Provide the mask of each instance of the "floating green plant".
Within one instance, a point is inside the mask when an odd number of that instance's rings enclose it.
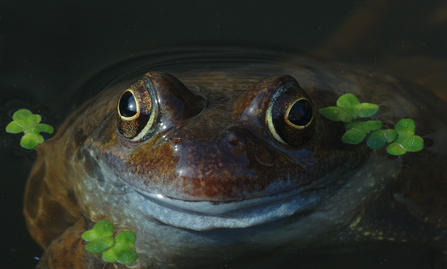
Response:
[[[391,129],[386,129],[388,130],[378,130],[374,132],[369,136],[367,140],[367,144],[370,148],[375,149],[379,149],[386,145],[387,143],[391,143],[395,140],[397,136],[397,132],[395,130]]]
[[[83,233],[81,237],[90,243],[85,245],[85,250],[91,253],[96,254],[102,253],[102,259],[107,262],[115,262],[117,261],[124,264],[132,264],[138,257],[136,252],[133,248],[136,240],[136,236],[134,232],[130,231],[124,231],[117,234],[115,238],[113,238],[113,224],[106,220],[102,220],[95,224],[93,228]]]
[[[9,123],[6,127],[6,132],[15,134],[19,133],[24,132],[24,136],[21,138],[20,145],[24,148],[29,149],[33,149],[39,145],[44,142],[44,138],[39,134],[43,132],[47,133],[52,134],[54,130],[52,126],[45,124],[40,124],[41,116],[37,114],[33,114],[32,112],[26,109],[20,109],[14,113],[12,117],[13,121]]]
[[[382,122],[377,120],[372,120],[368,121],[364,121],[366,122],[360,121],[348,122],[344,125],[348,129],[346,132],[343,136],[342,139],[345,143],[354,144],[358,144],[363,141],[363,140],[366,136],[368,134],[372,131],[380,129],[382,126]]]
[[[114,242],[113,237],[113,228],[114,230],[113,224],[106,220],[104,220],[95,224],[92,230],[87,231],[83,233],[81,237],[85,240],[89,242],[89,243],[85,245],[85,249],[89,252],[94,254],[98,254],[103,252],[109,248],[113,246]]]
[[[408,152],[416,152],[422,150],[424,141],[421,137],[414,134],[415,130],[415,124],[414,120],[410,119],[403,119],[398,122],[395,127],[395,131],[397,132],[397,138],[394,142],[387,146],[387,152],[393,155],[402,155]]]
[[[360,103],[356,96],[350,93],[348,93],[339,97],[337,101],[337,106],[332,106],[320,109],[319,112],[325,117],[331,120],[335,121],[350,122],[358,117],[370,117],[377,113],[379,109],[378,105],[369,103]]]
[[[342,137],[342,141],[349,144],[358,144],[362,142],[371,131],[372,133],[367,139],[367,145],[373,149],[380,149],[388,143],[392,143],[386,147],[388,154],[395,155],[402,155],[408,152],[416,152],[422,150],[423,146],[423,139],[419,136],[415,135],[415,122],[411,119],[405,119],[401,120],[396,124],[395,129],[379,130],[382,126],[382,122],[377,120],[359,121],[354,119],[370,117],[377,113],[379,109],[378,105],[367,103],[360,103],[358,99],[350,92],[339,97],[337,101],[337,106],[322,108],[319,111],[323,116],[331,120],[345,122],[345,126],[347,130]]]
[[[116,235],[114,245],[103,253],[102,257],[104,261],[109,262],[113,262],[117,261],[124,264],[130,264],[134,262],[137,258],[137,253],[133,248],[136,240],[136,236],[134,232],[130,231],[123,231]]]

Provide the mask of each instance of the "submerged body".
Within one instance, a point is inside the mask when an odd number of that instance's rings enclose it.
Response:
[[[133,230],[136,234],[137,268],[206,268],[226,265],[242,267],[275,264],[275,259],[292,260],[299,265],[296,254],[306,250],[334,249],[353,246],[358,242],[422,242],[442,252],[446,246],[447,205],[446,146],[447,125],[442,121],[447,115],[446,107],[432,94],[388,76],[348,65],[321,63],[300,57],[283,65],[265,64],[232,67],[215,65],[205,70],[194,66],[181,69],[149,70],[143,75],[117,83],[77,110],[62,126],[55,137],[38,147],[39,156],[30,176],[25,197],[25,213],[30,233],[42,247],[47,249],[39,267],[66,268],[71,265],[81,268],[101,268],[105,265],[100,256],[86,253],[80,234],[100,220],[109,220],[118,230]],[[423,151],[392,158],[383,150],[373,151],[364,144],[352,145],[342,143],[341,138],[345,130],[343,124],[325,119],[317,112],[319,108],[335,105],[337,98],[344,93],[354,93],[360,101],[378,104],[381,112],[373,118],[382,120],[385,127],[391,127],[402,118],[413,118],[416,123],[416,133],[424,138],[425,144]]]

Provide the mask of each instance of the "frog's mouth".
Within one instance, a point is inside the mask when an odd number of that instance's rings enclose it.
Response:
[[[221,228],[244,228],[252,226],[275,221],[295,214],[300,215],[304,215],[316,208],[321,201],[337,188],[336,183],[322,188],[316,188],[303,187],[272,195],[244,200],[221,203],[206,201],[186,201],[167,197],[161,194],[148,193],[136,188],[134,194],[135,198],[131,199],[133,206],[137,208],[146,216],[172,226],[200,231]]]

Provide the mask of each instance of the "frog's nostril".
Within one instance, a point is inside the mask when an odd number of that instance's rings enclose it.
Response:
[[[230,140],[229,143],[234,146],[237,146],[239,144],[240,140],[236,138],[234,138]]]
[[[237,136],[233,134],[230,134],[228,137],[228,141],[231,146],[231,153],[236,156],[239,156],[243,154],[244,150],[243,148],[245,144],[244,140],[241,139]]]
[[[237,147],[241,147],[245,145],[245,144],[244,140],[240,139],[239,137],[234,134],[230,134],[228,137],[228,142],[229,140],[230,145]]]

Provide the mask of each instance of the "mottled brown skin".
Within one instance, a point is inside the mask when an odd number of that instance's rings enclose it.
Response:
[[[113,264],[105,264],[99,256],[87,253],[84,249],[84,241],[81,237],[82,232],[87,228],[84,218],[80,218],[74,225],[69,228],[59,237],[50,244],[46,250],[37,268],[68,268],[73,269],[80,268],[78,269],[89,268],[101,268],[105,269],[109,268],[113,268]]]
[[[447,116],[445,105],[431,95],[392,77],[354,66],[317,63],[307,59],[296,59],[289,62],[295,68],[265,65],[260,65],[254,69],[238,67],[233,70],[215,68],[209,71],[191,70],[171,74],[152,72],[146,74],[157,96],[158,115],[154,127],[141,139],[134,141],[122,135],[124,125],[117,116],[117,103],[125,88],[113,87],[78,109],[60,128],[56,136],[37,148],[39,158],[30,175],[25,196],[25,214],[30,233],[41,246],[47,249],[39,266],[43,268],[103,268],[99,256],[84,252],[80,234],[99,220],[106,219],[115,224],[117,231],[131,229],[137,234],[136,248],[139,255],[135,268],[166,268],[206,267],[229,263],[226,257],[234,257],[233,265],[247,266],[248,257],[270,249],[279,249],[287,256],[288,251],[305,247],[337,246],[362,241],[388,240],[393,241],[426,240],[441,250],[445,248],[447,217],[446,210],[447,200],[445,142],[447,129],[442,116]],[[384,122],[385,127],[392,127],[399,119],[410,117],[416,121],[417,132],[427,140],[425,150],[401,157],[388,157],[384,151],[373,152],[364,144],[354,146],[342,143],[340,139],[344,131],[343,124],[329,121],[315,113],[314,129],[301,145],[291,146],[278,141],[267,128],[265,113],[279,87],[296,81],[313,102],[315,111],[319,108],[334,105],[340,94],[353,92],[360,100],[379,104],[382,112],[377,117]],[[217,207],[283,193],[297,189],[304,189],[298,196],[315,193],[318,201],[299,213],[282,218],[233,229],[218,225],[221,229],[189,227],[177,220],[179,228],[143,215],[132,203],[137,198],[144,202],[146,193],[160,194],[178,201],[208,202]],[[251,262],[266,266],[267,255]],[[299,139],[305,133],[297,133]]]
[[[30,232],[41,247],[46,247],[69,227],[83,216],[77,204],[73,189],[67,188],[70,184],[65,176],[66,170],[63,162],[56,162],[50,161],[60,158],[59,151],[51,147],[48,142],[48,146],[38,148],[39,154],[50,157],[48,158],[37,158],[35,166],[28,180],[25,198],[25,217],[28,222],[28,227]],[[73,121],[74,117],[70,117],[60,129],[66,129]],[[60,131],[53,139],[57,139],[63,134]]]
[[[125,141],[116,131],[113,123],[105,124],[105,129],[99,129],[93,133],[93,144],[108,162],[114,164],[112,169],[117,174],[125,172],[131,175],[124,180],[130,184],[154,193],[176,193],[179,186],[184,193],[175,198],[187,200],[204,200],[216,202],[247,199],[264,195],[265,189],[275,181],[285,178],[287,173],[303,175],[293,183],[297,186],[309,184],[312,179],[320,177],[327,169],[331,170],[341,165],[347,158],[358,159],[361,151],[346,151],[340,148],[340,144],[334,135],[329,146],[334,154],[329,154],[314,148],[319,146],[313,141],[319,139],[318,134],[309,140],[305,147],[292,148],[286,153],[277,150],[265,142],[280,144],[271,137],[268,142],[255,136],[264,136],[268,131],[263,126],[265,106],[269,103],[272,93],[282,84],[294,79],[290,77],[276,76],[258,83],[250,90],[234,99],[214,100],[210,97],[206,108],[197,115],[183,112],[181,108],[200,107],[202,100],[198,100],[199,106],[195,103],[176,105],[174,104],[183,100],[175,100],[172,94],[178,85],[166,85],[164,77],[157,74],[151,74],[159,91],[159,98],[167,103],[161,105],[161,120],[170,132],[160,132],[145,143],[136,143]],[[300,157],[302,148],[317,153],[314,157],[320,161],[307,165]],[[245,156],[240,157],[232,153],[239,148],[247,154],[248,167],[240,165],[238,161],[244,161]],[[255,158],[265,159],[265,163],[269,163],[277,169],[266,169],[264,164],[256,161]],[[189,176],[178,176],[176,169],[189,169]],[[180,153],[173,153],[172,148],[179,145],[186,149]],[[329,137],[329,131],[320,126],[321,131],[319,135]],[[343,133],[339,125],[332,133]],[[255,112],[243,112],[250,109],[253,105]],[[122,144],[127,146],[127,151],[122,150]],[[163,145],[153,149],[156,143]],[[172,107],[177,107],[172,112]],[[311,169],[305,166],[313,166]]]

